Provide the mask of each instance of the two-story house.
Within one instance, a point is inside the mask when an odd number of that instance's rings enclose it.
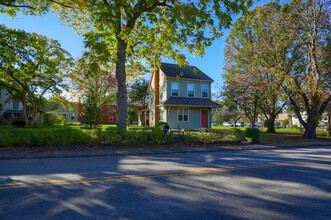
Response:
[[[0,89],[0,102],[2,109],[0,109],[0,115],[2,115],[6,118],[13,118],[22,117],[23,107],[22,103],[17,101],[11,100],[11,94],[5,89]]]
[[[211,109],[222,106],[211,100],[211,85],[214,81],[208,76],[196,67],[192,66],[188,68],[181,67],[175,64],[163,63],[160,68],[156,68],[153,72],[148,89],[149,93],[149,97],[148,108],[149,112],[148,116],[142,124],[143,126],[148,121],[150,126],[154,126],[157,121],[168,122],[170,129],[193,128],[207,128],[211,126]]]

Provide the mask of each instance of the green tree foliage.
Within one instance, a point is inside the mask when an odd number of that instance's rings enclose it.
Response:
[[[289,121],[290,120],[286,119],[282,122],[282,125],[285,129],[287,126],[288,124],[289,126]]]
[[[59,109],[60,102],[56,101],[58,100],[52,99],[48,99],[44,97],[43,97],[40,105],[40,109],[46,112],[47,112]]]
[[[232,103],[231,106],[238,106],[238,109],[241,109],[254,127],[259,111],[258,106],[262,95],[261,92],[262,88],[261,81],[258,74],[245,70],[237,72],[228,71],[224,74],[225,82],[224,90],[223,95],[227,101]]]
[[[257,7],[249,14],[241,17],[237,20],[227,40],[227,47],[225,55],[228,59],[228,69],[237,74],[241,68],[246,68],[254,72],[260,76],[260,81],[264,86],[260,87],[262,92],[266,98],[261,97],[259,102],[260,107],[268,118],[269,123],[279,113],[285,105],[284,101],[287,99],[305,129],[304,137],[309,138],[315,138],[317,124],[328,103],[331,99],[330,88],[330,67],[328,57],[330,56],[328,52],[329,45],[330,25],[330,1],[319,1],[292,1],[288,4],[280,5],[276,2],[272,2],[261,7]],[[307,114],[307,120],[303,119],[302,114]],[[263,107],[262,103],[268,104]],[[231,71],[227,71],[227,75]]]
[[[23,103],[23,112],[26,126],[33,124],[37,116],[37,112],[45,94],[50,93],[59,93],[62,88],[67,87],[63,80],[66,76],[66,70],[71,63],[71,57],[68,52],[61,48],[61,45],[55,40],[34,33],[30,33],[20,30],[10,29],[3,25],[0,25],[0,84],[8,90],[13,92]],[[32,116],[31,114],[32,119],[29,123],[28,118],[27,103],[31,103]]]
[[[87,98],[85,102],[84,101],[84,105],[82,108],[81,119],[81,123],[87,125],[90,129],[94,127],[96,127],[101,124],[102,105],[100,105],[99,98],[93,89],[86,94]]]
[[[70,74],[71,84],[71,91],[75,97],[82,101],[84,105],[82,109],[82,123],[87,125],[91,128],[100,124],[101,122],[102,106],[112,104],[115,100],[116,86],[116,82],[110,67],[105,67],[95,60],[95,57],[92,53],[86,52],[83,57],[76,61],[75,66]]]
[[[47,12],[49,9],[53,4],[57,4],[63,7],[69,7],[61,2],[61,0],[0,0],[0,13],[4,13],[10,16],[14,17],[16,16],[18,12],[28,15],[41,15]]]
[[[109,62],[116,63],[117,97],[117,125],[121,127],[126,127],[127,111],[127,89],[126,85],[127,73],[127,67],[135,66],[139,60],[144,59],[153,66],[159,65],[162,57],[167,57],[175,60],[179,63],[184,64],[185,60],[185,56],[180,50],[185,49],[193,55],[204,55],[205,48],[211,45],[212,41],[222,35],[222,28],[229,28],[231,23],[233,14],[243,11],[252,4],[252,0],[228,1],[210,1],[200,0],[196,1],[154,0],[117,0],[113,1],[105,0],[71,0],[65,2],[70,8],[66,7],[62,7],[57,4],[53,6],[53,10],[58,14],[65,24],[75,29],[80,33],[84,34],[86,46],[94,52],[98,54],[99,61],[105,63]]]
[[[256,109],[260,110],[268,121],[268,132],[275,132],[274,124],[276,116],[281,112],[286,105],[285,99],[280,87],[280,81],[266,61],[275,57],[271,54],[276,51],[271,49],[270,40],[277,38],[274,43],[275,47],[283,54],[288,45],[284,38],[284,29],[279,29],[279,22],[276,22],[280,6],[276,3],[270,3],[265,6],[256,8],[248,14],[240,17],[235,23],[226,41],[227,45],[225,51],[226,64],[225,69],[226,89],[227,93],[232,99],[244,101],[247,116],[251,122],[256,119]],[[264,52],[267,54],[266,59],[262,59],[259,53]],[[231,94],[231,90],[236,90],[237,93]],[[240,87],[234,89],[232,86]]]
[[[132,122],[136,120],[138,116],[138,110],[135,108],[128,108],[127,112],[128,111],[127,123],[128,125],[132,124]]]
[[[143,79],[139,81],[136,81],[130,85],[129,92],[128,90],[129,101],[131,105],[136,104],[140,105],[144,108],[148,107],[147,106],[148,93],[148,89],[149,81]]]

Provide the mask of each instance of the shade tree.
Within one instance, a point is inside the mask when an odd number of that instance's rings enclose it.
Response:
[[[197,1],[151,0],[117,0],[113,1],[105,0],[89,0],[83,1],[77,0],[65,1],[69,7],[62,7],[57,4],[53,4],[53,9],[66,24],[84,35],[86,45],[89,49],[98,54],[99,62],[111,62],[116,64],[115,75],[117,83],[117,126],[126,127],[127,109],[127,65],[143,59],[152,67],[160,64],[162,56],[176,60],[180,65],[185,63],[186,58],[182,51],[184,49],[194,55],[203,55],[206,48],[211,45],[212,41],[222,35],[222,29],[230,26],[233,14],[244,11],[253,3],[250,0],[246,1],[242,0],[238,1],[209,1],[201,0]]]
[[[58,93],[67,86],[65,82],[66,72],[67,68],[72,64],[71,56],[66,50],[62,49],[58,41],[46,37],[35,33],[29,33],[22,30],[17,30],[8,28],[0,24],[0,85],[4,87],[8,90],[16,93],[16,97],[19,97],[23,105],[23,114],[27,127],[36,121],[37,113],[40,105],[43,101],[43,97],[49,93]],[[29,117],[27,105],[28,101],[31,106],[31,114]],[[28,120],[30,116],[32,120]]]

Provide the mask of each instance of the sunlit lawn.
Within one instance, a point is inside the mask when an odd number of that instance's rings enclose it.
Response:
[[[327,139],[327,131],[323,130],[317,130],[317,134],[318,138],[316,139],[306,139],[301,136],[303,136],[304,130],[301,133],[300,129],[294,129],[284,128],[276,129],[277,134],[268,133],[266,132],[267,128],[264,128],[260,130],[262,131],[261,138],[261,142],[264,143],[268,144],[273,143],[283,143],[304,142],[316,142],[328,140],[331,140],[331,138]],[[212,128],[221,129],[229,129],[228,127],[216,126]],[[243,127],[236,127],[241,130],[245,130],[247,128]]]

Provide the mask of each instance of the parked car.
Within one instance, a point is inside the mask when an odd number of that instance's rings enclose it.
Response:
[[[254,123],[256,127],[261,127],[262,126],[261,122],[258,122]]]
[[[211,126],[217,126],[217,123],[215,122],[211,122]]]
[[[245,123],[243,122],[238,122],[237,121],[236,126],[240,127],[244,127],[245,125]]]
[[[284,128],[284,127],[278,124],[275,124],[275,128]]]
[[[224,122],[223,125],[225,127],[233,127],[234,125],[232,123],[228,122]]]

